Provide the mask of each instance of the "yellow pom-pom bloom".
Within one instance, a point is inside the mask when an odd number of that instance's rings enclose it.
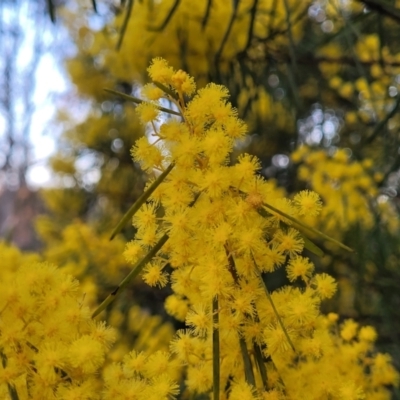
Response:
[[[295,195],[293,202],[297,209],[298,209],[299,215],[304,215],[315,216],[319,214],[322,208],[322,203],[320,198],[318,194],[314,192],[306,190],[304,190]]]
[[[308,258],[298,256],[297,258],[291,259],[286,269],[287,271],[287,275],[290,281],[294,281],[298,278],[302,279],[306,282],[308,282],[312,275],[314,269],[314,265],[310,262]]]

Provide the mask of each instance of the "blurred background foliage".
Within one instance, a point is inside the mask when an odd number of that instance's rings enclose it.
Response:
[[[41,192],[48,212],[37,220],[37,229],[43,242],[45,258],[67,268],[82,280],[87,280],[87,293],[103,298],[127,272],[122,253],[124,242],[132,238],[133,228],[128,226],[114,242],[108,242],[108,236],[120,218],[142,191],[147,178],[131,160],[130,149],[135,140],[145,133],[139,123],[132,103],[107,93],[103,89],[108,88],[139,97],[141,85],[145,82],[146,68],[153,57],[164,57],[172,66],[188,71],[202,87],[210,81],[227,86],[231,94],[230,99],[250,128],[247,138],[236,145],[232,161],[243,151],[257,155],[262,163],[261,175],[274,180],[292,196],[301,189],[313,189],[322,197],[325,208],[319,219],[305,218],[306,222],[344,242],[356,251],[353,255],[315,239],[326,255],[321,260],[312,256],[318,270],[332,274],[339,282],[339,294],[324,307],[364,323],[374,324],[379,331],[380,349],[391,353],[397,362],[400,358],[400,250],[399,199],[400,159],[400,1],[384,0],[232,0],[205,0],[193,2],[188,0],[65,1],[61,4],[49,0],[48,13],[57,25],[67,29],[76,52],[66,62],[66,68],[73,86],[74,100],[86,110],[86,118],[77,123],[73,112],[66,107],[59,110],[55,122],[62,126],[63,133],[57,140],[57,152],[48,163],[61,185]],[[135,299],[152,313],[161,312],[164,293],[155,295],[139,281],[110,314],[123,315]],[[284,271],[276,271],[268,283],[272,290],[285,283]]]

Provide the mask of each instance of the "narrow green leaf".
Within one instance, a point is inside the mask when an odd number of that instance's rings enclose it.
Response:
[[[243,337],[240,337],[239,340],[240,348],[244,364],[245,379],[247,383],[248,383],[254,387],[255,387],[255,379],[254,375],[251,361],[247,348],[245,341]]]
[[[324,257],[325,254],[321,248],[320,248],[311,241],[308,237],[303,234],[300,233],[304,241],[304,247],[311,252],[320,257]]]
[[[213,343],[213,400],[219,400],[220,396],[220,348],[219,325],[219,312],[218,297],[213,298],[212,307],[213,331],[213,335],[212,339]]]
[[[137,104],[140,104],[144,102],[143,100],[126,94],[125,93],[110,89],[104,88],[105,91],[109,93],[113,94],[125,99],[133,102]],[[182,116],[179,112],[172,110],[159,106],[157,107],[160,111],[165,112],[173,115]]]
[[[156,81],[153,81],[153,84],[160,89],[165,93],[167,94],[172,98],[176,100],[180,99],[179,98],[179,96],[169,88],[162,84]]]
[[[299,220],[274,207],[270,205],[267,203],[263,203],[263,206],[271,210],[280,215],[293,222],[297,225],[295,228],[303,231],[303,229],[310,231],[326,240],[327,240],[350,252],[354,252],[354,250],[335,239],[314,228],[309,226],[305,224]]]
[[[268,389],[268,381],[267,372],[260,347],[256,342],[253,346],[254,350],[254,354],[255,360],[257,364],[261,379],[263,383],[263,387],[266,392]]]
[[[163,246],[169,238],[167,234],[164,234],[154,247],[150,250],[144,258],[137,263],[135,265],[131,271],[121,282],[116,289],[111,292],[107,297],[93,313],[91,318],[94,318],[102,312],[107,306],[113,302],[116,298],[125,288],[130,282],[130,281],[136,277],[140,274],[147,263],[151,261],[151,260]]]
[[[126,213],[118,224],[114,229],[111,235],[110,240],[111,240],[121,231],[124,226],[148,199],[154,191],[163,181],[166,177],[171,171],[173,169],[174,165],[172,162],[168,167],[151,185],[137,200]]]

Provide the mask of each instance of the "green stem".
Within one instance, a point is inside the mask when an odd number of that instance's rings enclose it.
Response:
[[[242,357],[244,362],[244,366],[245,378],[246,382],[255,387],[255,379],[254,375],[251,361],[247,348],[246,343],[243,337],[239,337],[239,341]]]
[[[91,318],[94,318],[102,312],[107,306],[113,302],[116,298],[129,283],[132,279],[136,277],[140,274],[147,263],[151,261],[169,238],[167,234],[164,234],[154,247],[150,250],[144,258],[135,265],[129,274],[125,277],[114,291],[110,293],[107,297],[93,313]]]
[[[104,88],[104,91],[116,95],[125,99],[133,102],[137,104],[142,104],[140,103],[146,102],[142,100],[133,96],[111,89]],[[178,112],[159,106],[155,105],[160,111],[179,116],[181,116],[182,115]]]
[[[132,217],[147,200],[154,191],[163,181],[166,177],[171,171],[173,169],[174,165],[172,162],[168,167],[150,186],[137,200],[130,208],[122,218],[118,224],[114,229],[110,237],[110,241],[121,231],[123,227]]]
[[[289,336],[287,331],[279,314],[273,301],[272,297],[269,292],[267,287],[266,286],[258,267],[253,257],[253,261],[255,265],[256,271],[257,274],[262,284],[264,290],[270,303],[273,310],[277,318],[279,324],[285,335],[290,346],[295,353],[296,353],[296,351],[292,341]]]
[[[213,344],[213,400],[219,400],[220,396],[220,347],[219,324],[219,312],[218,297],[214,297],[212,304],[213,326],[213,338],[212,336]]]
[[[263,383],[263,387],[266,392],[268,389],[268,381],[267,372],[263,359],[262,353],[260,347],[256,342],[253,346],[254,350],[254,354],[255,360],[257,364],[261,379]]]
[[[127,11],[124,19],[123,24],[118,41],[116,48],[117,51],[119,51],[122,45],[123,40],[125,36],[126,31],[131,15],[133,7],[133,4],[134,0],[128,0],[128,2]]]

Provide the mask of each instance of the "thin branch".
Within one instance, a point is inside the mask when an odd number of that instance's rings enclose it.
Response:
[[[138,276],[142,271],[148,262],[155,257],[157,253],[163,246],[169,238],[168,234],[164,234],[154,247],[150,250],[144,258],[137,263],[135,265],[131,271],[121,282],[116,289],[111,292],[107,297],[93,313],[91,318],[94,318],[98,315],[110,305],[130,282],[134,278]]]
[[[163,31],[171,19],[173,15],[179,6],[180,0],[175,0],[175,2],[174,4],[171,8],[169,12],[163,22],[160,26],[156,28],[148,27],[148,30],[151,31]]]
[[[122,45],[122,44],[126,31],[130,18],[133,7],[134,0],[128,0],[127,10],[123,24],[121,31],[116,48],[117,51],[119,51]]]
[[[219,323],[219,308],[218,297],[214,297],[212,303],[212,308],[213,330],[212,338],[213,344],[213,399],[219,400],[220,396],[220,346]]]
[[[250,21],[248,33],[248,38],[244,51],[248,50],[250,47],[252,42],[255,20],[257,12],[257,8],[259,0],[254,0],[250,12]]]
[[[206,11],[203,18],[202,23],[202,30],[204,30],[206,26],[210,15],[212,4],[212,0],[207,0],[207,4]]]
[[[215,62],[215,67],[216,71],[219,71],[219,67],[218,65],[222,55],[223,51],[224,48],[233,26],[233,24],[237,16],[240,0],[235,0],[234,3],[233,9],[229,23],[222,40],[219,48],[215,55],[214,64]]]
[[[104,90],[107,92],[111,93],[125,99],[133,102],[137,104],[140,104],[144,102],[146,102],[142,100],[137,98],[115,90],[105,88]],[[160,111],[179,116],[183,116],[178,112],[160,106],[158,107],[157,107]]]
[[[400,95],[399,95],[391,111],[386,115],[384,119],[379,122],[376,126],[373,132],[370,136],[366,138],[365,143],[365,144],[369,144],[375,139],[382,129],[387,123],[398,111],[400,107]]]
[[[54,24],[56,22],[55,11],[55,7],[52,0],[47,0],[47,2],[50,18],[52,23]]]
[[[357,0],[360,2],[364,4],[370,9],[388,17],[393,20],[397,22],[400,22],[400,10],[392,6],[386,2],[382,2],[377,0]]]
[[[168,167],[151,185],[137,200],[130,208],[122,218],[113,231],[110,237],[110,241],[119,233],[126,224],[139,209],[147,200],[157,187],[161,184],[168,174],[172,171],[174,165],[172,162]]]

